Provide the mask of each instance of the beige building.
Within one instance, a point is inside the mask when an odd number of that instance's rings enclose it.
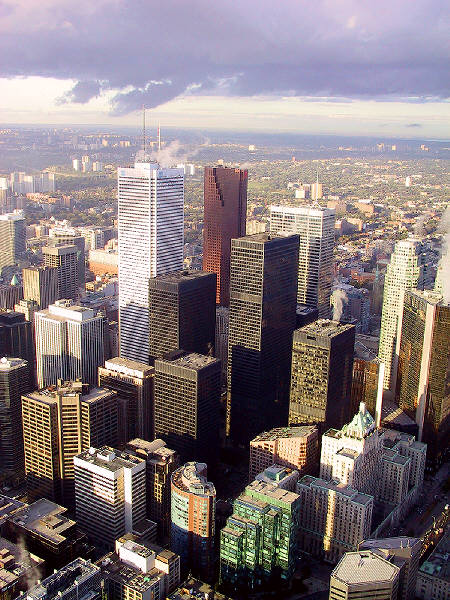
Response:
[[[46,246],[42,249],[45,267],[57,267],[58,291],[57,299],[67,298],[70,299],[76,299],[78,295],[78,250],[76,245],[64,245],[62,246]]]
[[[273,464],[282,465],[299,471],[300,475],[313,474],[317,467],[318,453],[318,429],[314,426],[298,426],[292,427],[275,428],[259,435],[250,442],[249,481],[253,481],[257,475]]]
[[[22,396],[22,410],[25,468],[29,498],[37,499],[45,497],[69,506],[74,505],[74,472],[73,459],[75,455],[92,446],[116,443],[118,424],[118,406],[116,393],[110,390],[98,388],[89,391],[79,382],[60,382],[54,390],[35,391]]]
[[[297,492],[300,496],[300,518],[299,545],[301,550],[330,562],[337,562],[345,552],[353,551],[357,549],[360,542],[369,537],[371,530],[373,507],[373,496],[361,493],[347,485],[331,481],[327,481],[306,475],[297,483]]]
[[[345,554],[333,571],[330,578],[330,591],[329,600],[365,600],[372,598],[379,600],[397,600],[398,596],[399,573],[400,568],[371,551],[361,551],[359,552],[349,552]]]
[[[34,300],[38,305],[41,310],[46,308],[59,299],[58,292],[58,267],[40,266],[38,267],[30,267],[23,269],[22,274],[23,280],[24,300]]]
[[[450,563],[448,559],[450,555],[450,530],[448,527],[443,537],[429,557],[421,566],[419,570],[416,585],[416,597],[421,600],[447,600],[450,596]]]

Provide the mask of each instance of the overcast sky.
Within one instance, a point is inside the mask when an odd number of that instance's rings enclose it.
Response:
[[[336,133],[449,138],[449,14],[447,2],[435,0],[183,0],[0,0],[0,123],[58,123],[139,124],[138,110],[144,104],[151,109],[149,117],[163,125],[293,131],[309,133]]]

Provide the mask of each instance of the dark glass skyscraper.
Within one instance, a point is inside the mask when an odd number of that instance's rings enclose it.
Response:
[[[151,364],[157,359],[163,358],[168,353],[181,349],[187,352],[195,352],[206,355],[213,352],[215,337],[215,306],[216,274],[190,270],[182,270],[158,276],[149,280],[149,355]]]
[[[182,461],[189,459],[213,463],[217,457],[219,434],[221,375],[220,360],[195,353],[191,353],[171,360],[155,360],[155,381],[154,420],[155,438],[161,438],[172,448],[178,452]]]
[[[219,305],[228,306],[229,302],[231,239],[246,236],[247,186],[248,174],[247,170],[218,166],[220,167],[205,167],[204,174],[204,217],[203,240],[203,270],[217,274],[217,290],[216,301]]]
[[[305,424],[317,424],[322,431],[331,427],[339,429],[350,420],[351,395],[355,329],[355,325],[322,319],[294,331],[292,358],[292,371],[289,414],[290,425]]]
[[[0,311],[0,357],[14,357],[21,358],[27,361],[31,381],[35,381],[35,352],[33,338],[33,324],[25,319],[25,314],[12,311]]]
[[[230,296],[228,363],[227,434],[238,443],[246,444],[262,431],[287,424],[288,416],[290,371],[292,339],[296,318],[298,251],[298,235],[286,237],[262,233],[231,240]]]

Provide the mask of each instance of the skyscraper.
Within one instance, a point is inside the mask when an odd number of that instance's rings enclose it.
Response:
[[[77,246],[73,245],[66,245],[57,247],[49,246],[42,248],[45,267],[56,267],[58,275],[58,299],[76,299],[78,295],[78,263]]]
[[[45,309],[59,299],[58,292],[58,268],[45,266],[43,267],[30,267],[23,269],[22,273],[23,277],[23,291],[25,300],[33,300],[38,303],[40,310]]]
[[[106,444],[116,444],[118,428],[118,404],[116,392],[96,387],[88,393],[80,382],[59,382],[54,391],[47,390],[35,391],[22,396],[23,433],[28,494],[31,499],[45,497],[73,507],[74,499],[74,474],[73,459],[75,455],[94,446],[100,446]]]
[[[77,281],[78,287],[82,290],[84,290],[86,281],[85,268],[85,261],[86,257],[85,246],[85,239],[83,236],[60,231],[56,231],[51,238],[51,242],[56,246],[74,245],[77,249]]]
[[[14,266],[25,253],[26,247],[26,235],[25,220],[22,214],[11,213],[0,215],[0,275],[3,267]]]
[[[35,314],[36,352],[37,374],[38,384],[40,388],[57,383],[58,379],[69,380],[81,379],[83,383],[96,384],[97,380],[97,368],[104,363],[104,320],[102,315],[97,316],[93,310],[79,306],[72,305],[71,301],[59,300],[54,304]]]
[[[26,319],[24,314],[11,311],[0,311],[0,357],[4,356],[21,358],[27,361],[30,375],[30,381],[34,381],[35,363],[35,354],[33,338],[33,326],[31,322]]]
[[[228,353],[227,434],[237,442],[246,444],[258,434],[275,426],[285,425],[287,421],[289,400],[289,389],[292,336],[295,327],[298,254],[298,236],[284,237],[263,233],[232,240],[231,249],[229,336]]]
[[[146,364],[117,357],[105,362],[105,366],[98,366],[98,383],[100,387],[105,387],[116,391],[120,400],[125,403],[126,422],[125,427],[125,443],[137,437],[149,440],[153,438],[153,405],[154,383],[154,369]]]
[[[182,169],[164,169],[153,163],[136,163],[134,168],[118,168],[118,228],[119,250],[119,290],[120,352],[121,357],[148,363],[149,353],[149,301],[148,286],[149,278],[183,269],[184,213],[184,177]]]
[[[322,319],[294,331],[293,341],[289,420],[290,424],[318,424],[321,431],[329,427],[341,427],[350,418],[352,376],[355,329],[353,325]]]
[[[231,239],[246,236],[247,188],[248,171],[240,169],[220,166],[216,167],[204,167],[204,213],[203,242],[203,270],[217,274],[217,288],[216,303],[227,307],[229,303]]]
[[[0,361],[0,472],[7,472],[11,475],[19,476],[24,474],[23,436],[22,431],[21,396],[29,391],[31,386],[28,365],[25,360],[17,358],[10,358],[2,357]]]
[[[171,492],[171,549],[179,555],[181,560],[181,568],[186,572],[189,568],[196,575],[207,581],[212,579],[214,572],[214,547],[216,490],[213,484],[207,480],[207,465],[203,463],[189,462],[172,473]]]
[[[335,235],[335,210],[313,205],[296,207],[276,206],[270,206],[270,229],[272,233],[287,235],[298,234],[299,238],[298,281],[297,300],[298,304],[319,309],[319,318],[330,318],[330,301],[333,276],[333,254]]]
[[[180,349],[205,355],[214,351],[216,308],[215,300],[216,284],[216,274],[190,270],[184,270],[157,276],[149,280],[149,351],[150,361],[163,358],[167,353]]]
[[[98,449],[93,446],[74,457],[75,494],[76,502],[76,518],[81,529],[86,532],[91,539],[95,539],[96,546],[105,549],[113,549],[115,541],[126,533],[132,533],[141,529],[146,522],[145,461],[125,451],[120,451],[107,446],[103,446]]]
[[[445,448],[450,427],[448,415],[450,407],[448,391],[450,384],[450,304],[446,303],[441,295],[432,291],[409,290],[405,292],[398,366],[397,399],[400,407],[417,421],[419,429],[418,439],[427,443],[433,455],[440,454]]]
[[[154,434],[156,438],[162,438],[168,445],[179,453],[182,461],[191,459],[214,462],[217,458],[220,422],[220,405],[221,375],[220,360],[195,353],[191,353],[172,360],[155,360]]]
[[[381,325],[379,351],[378,356],[385,366],[384,383],[385,388],[395,393],[399,344],[399,335],[401,331],[401,322],[403,311],[404,291],[413,288],[423,288],[423,266],[422,245],[418,239],[410,238],[396,243],[385,277]]]

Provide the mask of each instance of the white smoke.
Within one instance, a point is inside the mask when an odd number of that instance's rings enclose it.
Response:
[[[344,305],[348,302],[348,298],[347,294],[344,290],[340,288],[335,288],[332,295],[333,299],[333,320],[340,321],[343,313]]]
[[[450,304],[450,205],[445,209],[438,227],[438,231],[443,234],[441,249],[441,258],[439,264],[439,273],[438,273],[440,284],[442,288],[442,294],[445,302]]]
[[[424,236],[426,232],[425,231],[424,226],[427,220],[427,215],[420,215],[417,219],[414,224],[413,230],[415,236],[422,237]]]
[[[161,167],[166,168],[172,167],[178,164],[188,162],[197,155],[201,148],[209,145],[209,139],[204,137],[203,143],[196,145],[183,145],[179,140],[175,140],[167,144],[163,145],[161,149],[151,153],[151,160],[157,162]]]
[[[30,567],[25,573],[25,582],[27,586],[27,590],[32,589],[38,582],[41,578],[42,574],[38,566],[34,564],[26,545],[25,539],[21,535],[17,540],[16,545],[19,551],[18,556],[18,560],[25,565]]]

